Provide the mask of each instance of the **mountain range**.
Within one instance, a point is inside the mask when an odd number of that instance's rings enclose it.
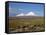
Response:
[[[30,12],[26,14],[22,13],[19,14],[15,16],[17,17],[20,16],[39,16],[37,15],[33,12]]]

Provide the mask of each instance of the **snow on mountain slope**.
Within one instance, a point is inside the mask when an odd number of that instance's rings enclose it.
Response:
[[[22,13],[17,15],[15,16],[24,16],[24,14]]]
[[[37,15],[33,12],[30,12],[24,15],[28,16],[35,16]]]
[[[30,12],[26,14],[22,13],[21,13],[15,16],[37,16],[34,12]]]

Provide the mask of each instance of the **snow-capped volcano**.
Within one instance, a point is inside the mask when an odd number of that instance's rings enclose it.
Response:
[[[24,15],[28,16],[35,16],[37,15],[33,12],[30,12]]]
[[[15,16],[24,16],[24,14],[22,13],[17,15]]]
[[[15,16],[37,16],[34,12],[30,12],[26,14],[22,13]]]

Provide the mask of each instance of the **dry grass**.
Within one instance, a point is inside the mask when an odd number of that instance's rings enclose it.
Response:
[[[44,18],[42,17],[43,18],[39,18],[35,19],[37,18],[31,19],[33,18],[29,19],[30,18],[25,19],[21,18],[23,19],[16,18],[18,19],[9,19],[9,30],[12,32],[39,32],[40,31],[41,32],[45,30],[44,27],[45,23],[44,25]],[[12,28],[12,29],[11,30],[11,28]]]

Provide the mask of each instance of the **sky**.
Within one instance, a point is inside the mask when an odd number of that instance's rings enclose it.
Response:
[[[21,13],[26,14],[27,14],[31,12],[34,13],[39,16],[44,16],[44,4],[35,4],[23,3],[9,3],[9,16],[12,16],[10,17],[15,16],[19,14],[23,14]]]

